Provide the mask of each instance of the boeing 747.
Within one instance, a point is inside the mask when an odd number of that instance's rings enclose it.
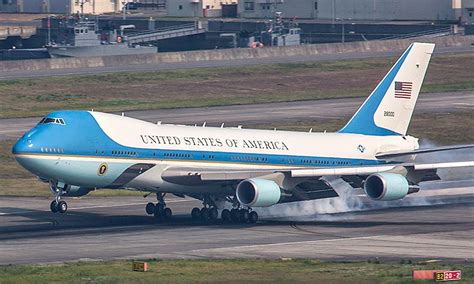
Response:
[[[202,201],[204,207],[192,209],[191,214],[194,219],[216,220],[220,216],[225,221],[256,223],[259,215],[251,208],[272,206],[279,203],[338,197],[338,189],[332,187],[330,180],[340,179],[354,188],[363,188],[367,196],[375,202],[397,200],[419,191],[419,182],[439,179],[437,169],[474,166],[474,161],[446,163],[416,163],[414,157],[423,153],[464,148],[473,146],[455,146],[425,149],[419,149],[418,138],[406,135],[428,65],[434,49],[434,43],[413,43],[401,56],[346,125],[336,133],[319,133],[208,127],[156,124],[123,116],[93,111],[68,110],[51,112],[17,141],[12,150],[18,163],[48,184],[55,197],[50,206],[51,212],[67,212],[67,204],[62,198],[66,196],[82,196],[99,189],[130,189],[156,194],[157,202],[146,204],[146,212],[160,220],[170,219],[173,211],[166,206],[165,193],[183,197],[188,196]]]

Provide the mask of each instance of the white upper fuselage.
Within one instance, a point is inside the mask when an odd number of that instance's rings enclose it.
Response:
[[[97,112],[71,111],[58,111],[48,115],[47,118],[61,118],[65,124],[41,123],[21,138],[15,146],[13,151],[18,161],[26,168],[43,179],[59,181],[67,184],[93,188],[111,187],[116,188],[130,187],[138,189],[177,192],[187,190],[162,180],[161,173],[171,167],[209,169],[230,169],[308,167],[341,167],[353,165],[369,165],[386,163],[375,158],[376,153],[395,151],[408,151],[418,148],[417,139],[412,137],[392,136],[370,136],[357,134],[296,132],[282,131],[171,125],[161,125],[121,116]],[[132,172],[136,174],[130,181],[125,178]],[[105,173],[101,173],[99,168],[106,163]],[[149,167],[146,173],[143,167]]]

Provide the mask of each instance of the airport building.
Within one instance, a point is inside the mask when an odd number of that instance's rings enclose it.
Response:
[[[474,0],[400,0],[396,1],[390,0],[240,0],[238,4],[238,13],[239,17],[248,18],[271,18],[275,11],[281,11],[286,18],[323,19],[332,20],[341,19],[364,20],[419,20],[442,21],[459,21],[461,16],[465,22],[472,21],[472,13],[474,13]]]
[[[47,13],[70,14],[78,13],[82,12],[88,14],[100,14],[120,11],[123,5],[123,0],[0,0],[0,12],[37,13]]]
[[[469,25],[473,25],[474,23],[474,0],[463,0],[463,1],[459,7],[460,11],[459,13],[461,17],[462,21],[462,23]]]
[[[167,15],[174,17],[221,17],[223,8],[228,5],[233,7],[233,4],[237,10],[237,0],[229,0],[225,1],[221,0],[168,0],[166,4]]]

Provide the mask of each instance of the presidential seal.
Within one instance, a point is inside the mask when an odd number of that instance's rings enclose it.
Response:
[[[98,175],[101,176],[105,174],[108,168],[108,164],[107,163],[104,163],[100,164],[100,165],[97,172]]]

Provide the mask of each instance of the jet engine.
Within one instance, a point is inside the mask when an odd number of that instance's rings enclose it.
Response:
[[[63,192],[62,196],[74,197],[78,197],[86,195],[91,191],[91,188],[87,188],[76,186],[67,185],[66,187],[65,185],[65,190],[63,190]]]
[[[398,200],[404,198],[408,194],[418,191],[420,189],[417,187],[410,187],[407,179],[403,176],[398,174],[390,173],[377,173],[371,175],[365,180],[364,187],[367,196],[373,200],[386,201]]]
[[[238,201],[243,205],[247,206],[262,207],[266,207],[271,206],[278,203],[281,197],[281,190],[278,184],[273,181],[263,179],[254,178],[241,181],[238,185],[236,191],[236,196]]]

